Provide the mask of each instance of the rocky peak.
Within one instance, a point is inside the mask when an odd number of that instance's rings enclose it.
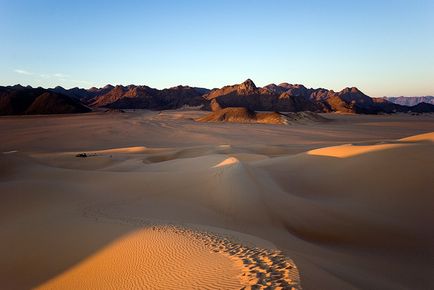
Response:
[[[16,89],[24,89],[24,85],[23,87],[21,84],[17,84],[13,86],[11,86],[11,88]]]
[[[288,87],[289,87],[292,85],[286,82],[283,83],[281,83],[277,86],[281,87],[285,87],[283,88]]]
[[[358,94],[362,92],[356,87],[347,87],[345,88],[340,92],[343,94],[347,94],[349,93],[354,94]]]
[[[256,85],[254,83],[251,79],[247,79],[246,81],[239,85],[239,89],[241,90],[248,91],[252,91],[257,89]]]
[[[107,84],[107,85],[102,88],[105,89],[112,89],[115,87],[113,85],[109,84]]]

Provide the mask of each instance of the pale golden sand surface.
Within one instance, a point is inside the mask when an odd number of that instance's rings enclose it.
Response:
[[[95,113],[84,115],[5,117],[0,118],[0,254],[0,289],[239,289],[244,288],[299,289],[429,289],[433,287],[434,203],[434,115],[393,115],[387,116],[324,115],[330,122],[306,124],[281,125],[196,123],[192,120],[206,113],[197,111],[171,111],[159,112],[138,111],[121,114]],[[84,152],[90,157],[75,157]]]

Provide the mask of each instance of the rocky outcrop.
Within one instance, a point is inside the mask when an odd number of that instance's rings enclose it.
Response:
[[[228,107],[223,109],[217,110],[205,116],[194,119],[198,122],[218,122],[241,123],[275,124],[284,125],[299,123],[323,122],[328,120],[327,119],[313,112],[291,112],[287,113],[271,112],[257,112],[241,107]]]
[[[214,111],[212,112],[218,111],[222,109],[218,102],[214,99],[212,99],[210,103],[210,107],[211,111]]]

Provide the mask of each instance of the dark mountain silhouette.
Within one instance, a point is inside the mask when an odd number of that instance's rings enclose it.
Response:
[[[59,114],[80,113],[84,113],[92,111],[74,99],[63,95],[52,92],[46,92],[36,98],[30,106],[26,109],[26,114]]]
[[[90,112],[91,110],[75,99],[52,91],[41,88],[33,88],[18,86],[14,86],[10,87],[0,87],[0,115],[35,114],[53,114],[76,113],[81,113]]]
[[[96,96],[97,94],[92,91],[92,89],[87,90],[85,89],[79,88],[77,87],[69,89],[66,89],[60,86],[58,86],[49,90],[51,90],[51,91],[68,96],[69,97],[77,99],[81,101],[82,102],[86,102],[90,99]]]
[[[89,104],[94,107],[103,107],[125,109],[152,109],[156,110],[175,109],[186,105],[189,106],[197,106],[202,105],[203,101],[201,96],[209,90],[199,88],[195,88],[187,86],[179,86],[167,89],[160,90],[148,87],[149,86],[134,86],[136,85],[124,86],[118,85],[100,95],[98,95],[91,99]]]
[[[423,103],[418,103],[417,105],[410,107],[409,112],[420,113],[425,113],[434,112],[434,105],[422,102]]]

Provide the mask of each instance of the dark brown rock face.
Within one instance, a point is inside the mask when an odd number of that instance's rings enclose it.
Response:
[[[287,111],[318,110],[316,105],[308,99],[303,96],[295,96],[285,92],[283,88],[275,87],[275,89],[265,87],[263,88],[258,88],[250,79],[238,85],[226,86],[220,89],[215,89],[202,97],[206,100],[204,101],[217,103],[221,108],[232,107],[244,107],[251,110],[266,111]]]
[[[69,97],[51,92],[46,92],[36,98],[33,102],[27,109],[25,113],[28,114],[61,114],[80,113],[84,113],[92,111],[78,101]]]

